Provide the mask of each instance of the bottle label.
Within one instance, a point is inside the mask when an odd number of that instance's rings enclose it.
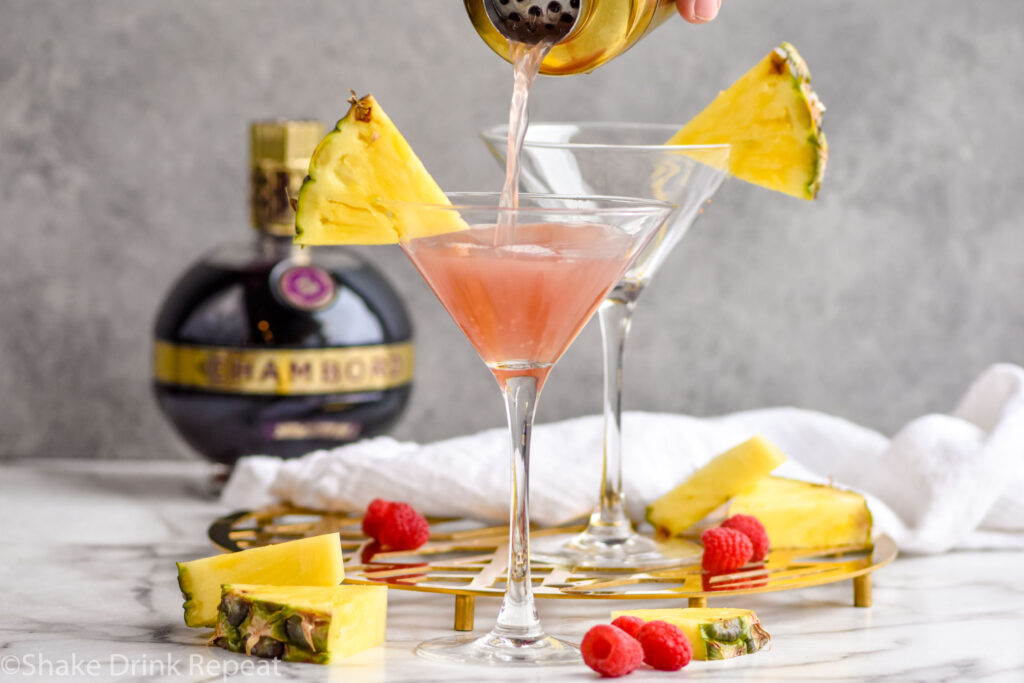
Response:
[[[413,344],[409,342],[384,345],[315,349],[249,349],[186,345],[157,340],[154,346],[154,380],[163,383],[221,393],[271,395],[305,395],[380,391],[408,384],[412,381],[414,361]]]
[[[299,310],[311,312],[322,309],[328,306],[334,301],[336,293],[336,285],[331,275],[324,270],[314,266],[289,264],[278,274],[274,273],[271,277],[276,277],[277,291],[285,303]]]
[[[268,438],[276,441],[303,440],[355,441],[361,434],[361,426],[358,422],[342,421],[282,421],[270,424],[266,430]]]
[[[256,228],[277,235],[295,235],[295,213],[291,204],[291,199],[297,197],[307,170],[308,163],[285,163],[262,160],[254,164],[251,173],[250,219]]]

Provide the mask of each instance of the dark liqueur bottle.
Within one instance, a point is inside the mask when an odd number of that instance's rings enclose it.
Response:
[[[154,329],[154,389],[159,406],[185,440],[208,459],[228,464],[247,454],[271,454],[292,457],[383,432],[394,423],[409,399],[413,369],[412,329],[408,314],[398,295],[376,269],[353,252],[342,247],[298,247],[292,244],[295,217],[288,198],[296,196],[312,153],[323,134],[322,124],[310,121],[255,123],[251,129],[251,217],[256,230],[251,239],[218,247],[186,271],[170,290],[159,310]]]

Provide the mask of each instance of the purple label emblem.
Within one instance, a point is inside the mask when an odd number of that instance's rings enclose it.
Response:
[[[312,266],[292,266],[286,268],[277,279],[279,293],[286,302],[299,309],[310,311],[324,308],[333,301],[336,293],[336,286],[334,280],[325,270]]]

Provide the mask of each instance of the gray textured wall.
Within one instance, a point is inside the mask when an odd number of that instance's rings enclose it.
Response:
[[[1020,66],[1024,61],[1024,4],[1018,0],[725,1],[719,20],[698,28],[674,20],[624,57],[589,76],[544,80],[535,88],[534,119],[683,121],[781,39],[795,43],[808,60],[824,103],[832,157],[822,198],[811,205],[731,181],[652,285],[636,315],[625,383],[627,408],[711,414],[778,403],[818,408],[888,431],[921,412],[947,409],[968,380],[993,361],[1024,362],[1024,225]],[[252,118],[305,115],[332,121],[344,112],[347,88],[374,92],[444,188],[497,189],[501,175],[473,132],[506,116],[511,71],[474,34],[458,0],[174,0],[0,0],[0,456],[160,457],[188,455],[153,407],[148,388],[150,323],[163,291],[186,264],[212,245],[245,234],[246,122]],[[427,440],[503,423],[503,414],[490,376],[398,251],[385,248],[366,252],[389,274],[415,311],[419,340],[418,389],[397,436]],[[598,410],[600,336],[592,324],[553,374],[540,409],[545,421]]]

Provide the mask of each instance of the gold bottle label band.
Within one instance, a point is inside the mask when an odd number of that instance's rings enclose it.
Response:
[[[414,362],[413,343],[407,342],[385,345],[319,349],[245,349],[186,345],[157,340],[154,346],[154,377],[157,382],[221,393],[276,395],[306,395],[379,391],[408,384],[412,381]]]

